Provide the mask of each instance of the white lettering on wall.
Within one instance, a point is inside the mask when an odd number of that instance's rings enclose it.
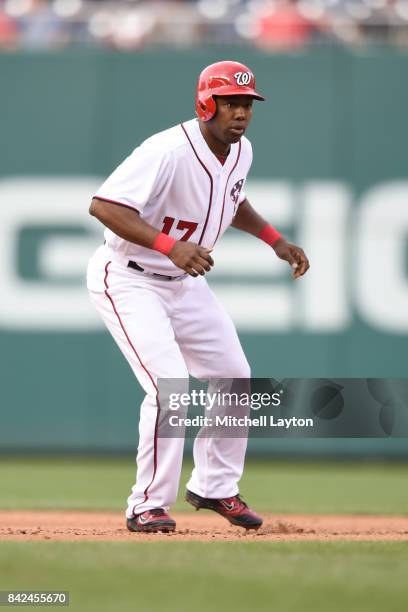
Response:
[[[286,331],[299,330],[327,333],[342,333],[351,323],[354,311],[370,326],[386,332],[403,333],[408,331],[408,285],[405,266],[408,225],[408,181],[374,186],[354,207],[349,187],[339,182],[312,182],[296,188],[288,182],[268,181],[251,181],[246,190],[249,200],[266,219],[304,248],[311,261],[311,269],[306,277],[297,281],[291,279],[289,266],[275,257],[272,248],[252,237],[231,229],[214,251],[215,266],[208,279],[241,331]],[[103,239],[101,225],[88,215],[89,201],[102,179],[94,177],[20,177],[0,180],[0,284],[2,295],[0,302],[0,328],[11,330],[77,330],[90,331],[101,328],[101,322],[89,302],[85,282],[87,259]],[[75,226],[84,230],[84,235],[46,233],[38,247],[38,263],[41,278],[29,280],[19,277],[16,264],[19,232],[26,227]]]
[[[390,332],[408,332],[408,282],[406,274],[406,251],[408,235],[408,181],[383,184],[373,188],[362,198],[357,216],[357,225],[356,230],[358,237],[355,259],[357,270],[354,280],[355,284],[354,289],[357,305],[362,318],[371,326]]]
[[[24,226],[69,225],[82,225],[88,229],[89,237],[82,240],[85,250],[90,255],[101,238],[101,232],[88,213],[90,199],[101,181],[90,178],[44,178],[31,177],[0,180],[0,262],[0,285],[1,289],[0,310],[0,328],[23,330],[42,330],[67,329],[88,330],[95,326],[96,316],[86,294],[85,281],[81,284],[52,285],[45,279],[40,282],[24,280],[16,274],[16,249],[19,230]],[[76,256],[74,249],[66,249],[65,261],[68,268],[71,263],[71,258]],[[82,260],[79,272],[85,280],[86,261]],[[61,270],[62,278],[65,273]],[[46,248],[46,242],[42,248]]]
[[[351,194],[343,184],[333,183],[313,183],[305,186],[301,194],[302,208],[300,212],[298,242],[308,256],[311,266],[306,276],[297,285],[299,290],[298,299],[299,326],[308,331],[335,331],[346,328],[352,318],[347,269],[350,254],[351,238],[348,231],[351,211]]]

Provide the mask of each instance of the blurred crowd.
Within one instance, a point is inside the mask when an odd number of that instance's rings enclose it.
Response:
[[[57,49],[81,45],[123,50],[135,50],[154,45],[185,47],[230,44],[249,45],[271,50],[299,49],[313,42],[337,41],[344,44],[361,45],[377,42],[408,46],[408,0],[154,0],[150,1],[136,0],[0,0],[0,50],[29,49]]]

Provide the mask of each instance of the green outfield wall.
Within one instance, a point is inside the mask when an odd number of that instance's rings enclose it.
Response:
[[[258,90],[266,96],[268,102],[255,104],[253,122],[248,133],[254,147],[254,161],[247,192],[253,204],[289,237],[303,245],[313,264],[308,278],[294,284],[284,264],[273,259],[267,247],[230,229],[215,253],[216,265],[210,282],[233,316],[255,376],[275,377],[408,377],[408,122],[408,54],[395,50],[371,48],[354,52],[331,46],[285,55],[267,55],[243,49],[226,49],[222,56],[248,63],[256,73]],[[195,77],[204,66],[221,58],[215,51],[113,53],[72,51],[62,53],[0,54],[0,288],[0,330],[1,404],[0,448],[4,450],[124,451],[136,448],[139,390],[116,346],[104,332],[87,299],[84,280],[87,257],[102,239],[101,229],[87,213],[90,198],[101,181],[136,145],[149,135],[193,116]],[[266,440],[251,444],[252,449],[270,453],[407,454],[408,443],[405,439],[382,440]]]

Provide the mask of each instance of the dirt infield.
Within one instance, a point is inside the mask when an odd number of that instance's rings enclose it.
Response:
[[[239,528],[230,526],[223,518],[205,511],[194,513],[176,513],[172,515],[177,520],[177,532],[170,534],[136,534],[126,531],[122,514],[101,512],[96,513],[88,512],[2,511],[0,515],[0,540],[29,541],[154,541],[162,540],[175,541],[293,541],[318,540],[322,541],[341,540],[382,540],[393,541],[408,540],[408,517],[355,515],[266,515],[263,527],[256,532],[246,532]]]

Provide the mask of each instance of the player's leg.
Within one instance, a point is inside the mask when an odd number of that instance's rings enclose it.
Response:
[[[188,287],[179,298],[175,314],[172,318],[177,340],[188,368],[190,374],[200,379],[250,379],[250,369],[231,318],[213,293],[203,278],[189,280]],[[240,430],[241,438],[217,438],[206,436],[206,431],[202,429],[194,444],[194,469],[187,488],[202,497],[215,498],[226,498],[234,496],[238,493],[238,483],[242,474],[247,444],[246,430]],[[216,385],[213,381],[208,388],[208,392],[217,391],[222,381],[217,380]],[[227,380],[224,385],[229,385]]]
[[[171,292],[176,289],[164,281],[149,281],[128,269],[113,262],[109,264],[100,257],[92,259],[88,269],[88,285],[92,301],[146,393],[140,412],[136,483],[128,500],[127,517],[155,508],[168,508],[176,499],[180,474],[184,440],[180,438],[159,438],[158,429],[161,415],[160,399],[157,388],[157,378],[188,378],[188,373],[184,360],[176,341],[166,307],[172,300]]]

